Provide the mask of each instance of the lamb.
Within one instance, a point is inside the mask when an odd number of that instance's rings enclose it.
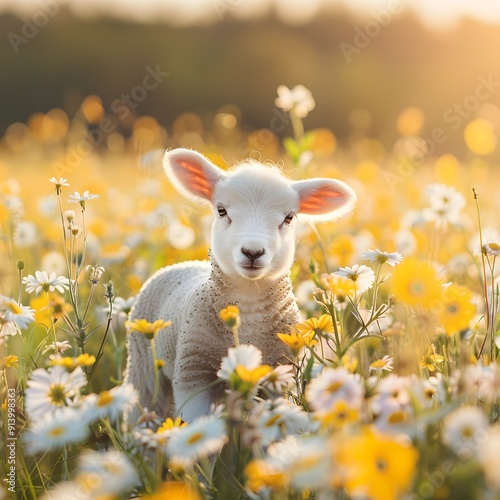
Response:
[[[294,233],[296,216],[313,221],[328,221],[352,210],[356,200],[355,192],[342,181],[323,178],[297,181],[289,180],[276,168],[252,160],[246,161],[226,172],[195,151],[180,148],[166,152],[163,161],[165,173],[178,191],[193,201],[209,203],[214,211],[211,241],[210,261],[195,261],[176,264],[160,270],[145,283],[131,312],[130,319],[145,319],[150,322],[160,319],[172,322],[171,326],[158,331],[155,339],[156,355],[165,363],[160,374],[160,389],[155,408],[150,407],[155,382],[149,340],[140,333],[128,331],[128,356],[125,380],[136,387],[140,395],[140,405],[163,416],[174,413],[189,421],[209,412],[210,405],[219,397],[213,383],[222,359],[233,344],[231,329],[223,324],[219,316],[220,310],[231,304],[239,306],[241,321],[239,337],[241,343],[253,344],[263,352],[263,363],[275,365],[284,360],[285,349],[275,333],[285,331],[302,319],[293,293],[289,272],[294,259],[295,243]]]

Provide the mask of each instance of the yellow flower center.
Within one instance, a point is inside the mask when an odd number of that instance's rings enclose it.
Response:
[[[66,395],[64,390],[64,386],[57,384],[52,384],[50,387],[47,395],[51,402],[51,403],[60,406],[64,406],[66,399]]]
[[[266,422],[265,427],[270,427],[274,425],[281,417],[281,415],[279,414],[277,414],[273,416]]]
[[[407,420],[406,414],[404,412],[400,411],[394,411],[396,412],[391,413],[388,418],[388,423],[392,424],[396,424],[404,422]]]
[[[386,472],[388,468],[388,464],[387,460],[383,457],[377,457],[376,462],[376,467],[379,472]]]
[[[7,303],[7,307],[15,314],[20,315],[18,314],[22,314],[22,310],[21,308],[16,302],[12,301]]]
[[[192,436],[191,435],[187,441],[187,444],[192,445],[196,443],[201,440],[204,436],[204,434],[200,432],[196,433],[195,432]]]
[[[113,397],[109,392],[110,391],[102,391],[104,392],[100,393],[97,401],[97,406],[99,407],[103,407],[107,406],[112,402],[114,398]]]
[[[470,438],[472,437],[474,433],[473,434],[473,429],[470,427],[464,427],[461,433],[464,438]]]
[[[327,387],[327,391],[331,393],[335,393],[337,391],[341,388],[343,384],[339,381],[336,381],[332,383]]]
[[[57,437],[63,434],[64,432],[64,427],[57,427],[49,431],[49,435],[52,437]]]

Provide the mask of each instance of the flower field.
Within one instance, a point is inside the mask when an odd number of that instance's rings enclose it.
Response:
[[[423,116],[417,108],[404,109],[394,126],[398,136],[390,148],[354,129],[349,141],[339,142],[329,129],[307,130],[303,123],[316,104],[307,89],[279,87],[268,127],[246,131],[235,107],[227,106],[205,118],[186,112],[167,130],[149,116],[136,117],[128,134],[102,126],[107,114],[98,96],[87,96],[74,117],[59,108],[10,126],[0,142],[0,369],[1,429],[5,452],[0,458],[0,498],[91,499],[123,499],[136,496],[153,499],[421,499],[492,499],[500,497],[498,466],[500,451],[498,292],[496,258],[500,253],[497,192],[498,170],[490,159],[497,143],[493,125],[481,118],[471,119],[460,131],[468,152],[459,158],[450,151],[432,155],[422,134]],[[261,352],[250,344],[233,347],[221,361],[218,383],[226,385],[225,397],[209,414],[186,424],[179,415],[157,415],[143,408],[139,422],[129,422],[123,415],[139,401],[135,388],[123,382],[127,328],[149,337],[153,352],[156,332],[168,326],[168,318],[127,322],[127,315],[143,283],[159,268],[181,261],[207,258],[212,212],[189,202],[176,192],[162,173],[161,160],[165,148],[194,148],[223,169],[249,157],[280,166],[289,178],[331,177],[343,180],[355,190],[359,201],[353,212],[332,223],[314,226],[298,221],[296,257],[291,276],[304,321],[276,334],[283,343],[284,362],[276,367],[263,364]],[[229,303],[219,319],[237,334],[240,319],[238,307]],[[165,362],[157,357],[150,369],[158,375]],[[283,127],[291,137],[278,137]]]

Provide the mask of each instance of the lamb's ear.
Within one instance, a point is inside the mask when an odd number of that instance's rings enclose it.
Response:
[[[195,201],[201,202],[212,201],[215,186],[226,174],[218,167],[212,163],[204,156],[194,151],[181,148],[167,151],[163,158],[163,167],[166,174],[177,190],[187,197]]]
[[[302,219],[321,222],[332,220],[352,210],[357,200],[355,192],[346,184],[342,181],[324,178],[309,179],[311,180],[296,181],[292,183],[292,187],[299,194],[299,206],[298,211]]]

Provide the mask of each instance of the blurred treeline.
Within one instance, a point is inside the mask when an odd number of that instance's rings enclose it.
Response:
[[[247,127],[268,127],[273,117],[273,102],[278,84],[291,86],[301,83],[310,88],[317,101],[317,107],[305,121],[307,127],[329,127],[341,140],[354,132],[367,133],[391,145],[397,134],[394,124],[404,107],[417,106],[424,112],[426,120],[421,136],[429,136],[436,127],[444,128],[449,135],[445,149],[462,148],[462,124],[453,129],[443,116],[455,105],[477,107],[473,97],[480,77],[500,82],[500,27],[465,19],[454,27],[441,31],[429,28],[412,12],[395,13],[386,26],[347,62],[340,45],[344,42],[355,46],[355,37],[374,16],[368,12],[365,18],[341,10],[325,13],[306,25],[294,26],[281,23],[273,16],[247,22],[231,20],[230,16],[215,24],[179,28],[163,24],[138,24],[106,18],[76,18],[65,6],[14,52],[11,33],[21,36],[25,20],[8,13],[0,16],[0,90],[1,94],[0,135],[13,122],[27,120],[31,114],[59,107],[72,114],[86,95],[95,94],[101,97],[108,113],[112,103],[142,83],[148,66],[170,74],[133,107],[136,115],[150,114],[167,127],[182,112],[193,111],[206,119],[221,106],[234,103],[241,112],[240,120]],[[487,95],[483,92],[479,100],[486,108],[473,109],[470,116],[487,111],[490,121],[500,121],[495,111],[500,102],[500,83]]]

